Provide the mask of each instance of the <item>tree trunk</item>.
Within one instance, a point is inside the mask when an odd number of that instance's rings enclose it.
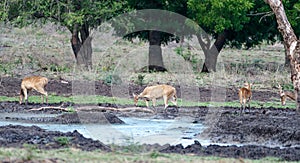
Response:
[[[225,31],[218,35],[218,36],[215,42],[214,41],[214,46],[211,46],[211,41],[208,35],[207,34],[197,35],[198,40],[201,47],[203,51],[205,56],[205,60],[201,72],[205,72],[208,73],[214,71],[216,71],[217,58],[218,58],[219,53],[222,49],[225,44],[227,33],[227,31]]]
[[[92,42],[92,37],[89,37],[89,33],[88,29],[89,29],[88,25],[83,25],[79,27],[78,23],[77,25],[76,23],[71,31],[72,33],[71,41],[72,49],[75,56],[76,62],[78,66],[87,69],[91,69],[92,67],[92,47],[91,40]],[[80,37],[79,39],[79,35],[80,33]]]
[[[284,67],[288,67],[286,68],[290,67],[290,58],[289,60],[288,55],[285,55],[285,59]],[[285,45],[283,42],[284,48],[287,49],[285,46]],[[285,51],[285,54],[287,53],[285,49]]]
[[[164,67],[162,54],[161,43],[161,32],[157,31],[149,31],[149,53],[148,70],[151,71],[166,71],[166,69]]]
[[[281,0],[269,0],[267,1],[274,13],[276,17],[278,25],[278,29],[282,35],[283,37],[286,53],[285,53],[287,57],[288,57],[290,61],[291,75],[291,79],[293,83],[296,99],[297,106],[296,110],[299,112],[300,97],[299,92],[300,94],[300,40],[298,40],[288,20]]]

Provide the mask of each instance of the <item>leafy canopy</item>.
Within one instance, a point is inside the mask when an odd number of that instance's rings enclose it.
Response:
[[[247,16],[247,12],[253,7],[253,3],[247,0],[221,0],[223,1],[217,0],[188,0],[188,13],[189,17],[198,23],[206,32],[213,33],[220,33],[227,29],[238,31],[243,28],[243,24],[249,21],[251,19]]]
[[[78,24],[79,26],[85,24],[92,28],[99,26],[101,22],[123,12],[127,11],[126,1],[122,1],[90,0],[76,0],[72,1],[68,0],[8,0],[2,0],[0,3],[0,20],[6,22],[10,21],[11,23],[20,27],[39,22],[45,23],[47,21],[55,22],[67,27],[68,29],[72,30],[74,24]]]

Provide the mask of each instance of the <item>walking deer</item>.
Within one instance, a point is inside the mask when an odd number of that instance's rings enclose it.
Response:
[[[295,93],[290,91],[283,91],[283,90],[280,84],[278,84],[280,97],[281,99],[281,104],[284,106],[286,103],[286,99],[288,98],[295,101],[296,100]]]
[[[29,91],[33,89],[42,94],[42,103],[44,103],[44,96],[46,96],[46,101],[48,104],[48,95],[46,91],[44,89],[45,87],[48,83],[48,79],[46,77],[36,76],[29,76],[31,77],[26,77],[22,80],[21,84],[20,97],[19,103],[22,104],[23,100],[23,96],[26,102],[26,106],[28,102],[28,95]]]
[[[149,105],[148,101],[152,100],[153,107],[155,107],[157,98],[163,98],[165,107],[164,108],[164,112],[165,112],[168,106],[168,100],[169,100],[176,106],[176,110],[178,111],[177,104],[177,100],[176,89],[173,87],[169,85],[162,84],[162,85],[149,86],[144,89],[143,92],[138,95],[137,95],[133,93],[134,101],[134,102],[137,107],[137,103],[139,98],[143,98],[146,103],[146,106],[149,107]]]
[[[247,82],[243,85],[245,86],[239,89],[239,98],[241,106],[241,114],[245,109],[247,103],[248,103],[248,107],[250,111],[250,102],[252,97],[252,93],[251,88],[252,84]]]

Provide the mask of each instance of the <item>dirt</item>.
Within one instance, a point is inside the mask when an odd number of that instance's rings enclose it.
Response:
[[[0,81],[0,96],[18,96],[20,90],[21,79],[8,77],[3,77]],[[50,79],[48,85],[45,87],[49,94],[53,94],[65,96],[72,96],[72,81],[66,81],[69,83],[63,83],[62,80]],[[234,101],[238,100],[237,92],[238,88],[234,87],[224,88],[204,88],[200,87],[199,92],[201,96],[197,100],[200,102],[206,102],[211,101],[212,92],[215,89],[224,89],[226,94],[225,101]],[[270,91],[259,91],[253,90],[253,99],[264,102],[269,101],[273,98],[279,98],[279,95],[277,93]],[[95,81],[95,94],[105,96],[112,96],[111,85],[106,84],[102,81],[98,80],[100,81]],[[146,86],[142,86],[133,84],[129,84],[129,94],[142,92]],[[176,87],[178,97],[181,98],[181,90],[179,85],[173,87]],[[29,94],[33,95],[37,95],[39,94],[33,91]]]
[[[196,136],[202,138],[206,138],[215,143],[242,144],[242,146],[232,145],[222,146],[216,145],[202,146],[201,142],[195,141],[194,144],[184,147],[180,144],[176,145],[172,145],[142,144],[146,151],[155,150],[166,153],[176,153],[185,154],[190,153],[202,156],[213,156],[257,159],[267,157],[278,157],[283,160],[292,161],[300,161],[300,116],[292,109],[262,108],[252,108],[241,115],[238,108],[227,107],[223,108],[193,107],[187,107],[185,108],[179,108],[179,113],[174,112],[171,108],[168,113],[159,112],[157,117],[164,118],[174,118],[182,116],[188,116],[194,118],[193,123],[204,123],[208,128],[201,134]],[[46,149],[51,149],[64,147],[70,147],[79,148],[83,150],[94,150],[99,149],[105,151],[111,151],[110,147],[98,141],[86,138],[76,131],[64,133],[56,131],[47,131],[35,126],[27,127],[15,125],[0,126],[0,146],[5,147],[22,147],[26,144],[31,144],[39,148]],[[38,108],[46,105],[29,103],[28,106],[20,105],[16,102],[0,102],[0,113],[18,113],[49,114],[58,115],[51,117],[27,118],[3,117],[7,120],[32,122],[35,123],[56,123],[60,124],[77,123],[81,123],[78,118],[81,114],[71,113],[60,110],[47,109],[36,111],[29,111],[33,108]],[[107,111],[103,110],[96,112],[92,110],[82,113],[86,116],[94,116],[91,121],[87,120],[83,123],[124,123],[117,117],[124,116],[132,116],[137,117],[150,115],[153,113],[129,112]],[[12,78],[2,78],[0,95],[11,96],[17,96],[20,81]],[[54,92],[58,90],[57,94],[68,96],[72,95],[71,84],[64,84],[59,81],[51,80],[46,89],[50,92]],[[96,83],[96,93],[102,95],[111,96],[110,86],[100,81]],[[274,93],[265,91],[255,91],[254,96],[261,101],[268,101],[270,98],[278,96]],[[209,101],[211,92],[209,89],[199,88],[201,95],[200,101]],[[237,100],[235,88],[227,89],[226,100]],[[51,106],[73,107],[76,108],[82,106],[69,103],[61,103],[59,104],[51,104]],[[140,92],[144,87],[140,86],[130,85],[129,92]],[[93,106],[86,105],[91,108],[100,106],[109,107],[117,107],[112,104],[98,104]],[[68,137],[68,143],[62,143],[57,139],[61,137]],[[98,117],[104,117],[105,121]]]

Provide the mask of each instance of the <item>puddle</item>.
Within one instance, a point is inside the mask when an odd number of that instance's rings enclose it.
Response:
[[[111,143],[123,145],[134,143],[138,143],[141,144],[145,143],[149,144],[153,144],[157,143],[162,145],[167,143],[172,144],[177,144],[185,142],[188,144],[194,143],[193,139],[194,139],[196,135],[203,131],[204,127],[202,124],[196,124],[190,123],[193,121],[185,120],[164,120],[152,119],[130,118],[119,118],[125,122],[126,124],[105,126],[106,125],[90,125],[86,126],[92,137],[100,140],[104,143],[112,144]]]
[[[0,126],[9,125],[9,124],[16,125],[30,126],[34,125],[50,131],[72,132],[76,130],[80,133],[87,138],[91,138],[95,140],[99,140],[105,144],[128,145],[133,144],[154,144],[156,143],[161,145],[168,144],[174,145],[181,144],[185,147],[188,145],[193,144],[195,140],[199,141],[202,146],[215,145],[224,146],[237,145],[235,146],[252,145],[260,145],[253,143],[246,144],[234,143],[213,143],[209,140],[200,138],[196,136],[202,132],[205,128],[204,124],[198,123],[191,123],[194,121],[192,119],[186,118],[168,120],[164,119],[142,118],[136,118],[128,117],[124,118],[120,117],[121,120],[125,122],[125,124],[58,124],[36,123],[28,123],[4,120],[3,118],[7,116],[4,112],[0,117]],[[19,114],[21,113],[11,114],[10,112],[9,117],[21,117],[28,118],[28,114]],[[55,114],[33,115],[30,114],[31,117],[51,117],[56,116]],[[284,147],[272,144],[265,144],[265,146],[270,147],[277,147],[284,148]]]
[[[53,131],[70,132],[76,130],[81,133],[84,137],[91,138],[95,140],[98,140],[106,144],[129,145],[128,144],[136,143],[141,144],[145,143],[149,144],[153,144],[157,143],[163,145],[168,143],[172,145],[181,143],[185,146],[194,143],[194,140],[198,140],[194,136],[198,134],[204,130],[204,126],[200,123],[194,124],[191,119],[166,120],[160,119],[153,119],[131,118],[125,117],[127,118],[119,118],[125,122],[125,124],[111,124],[107,125],[101,124],[56,124],[34,123],[30,123],[7,121],[0,121],[0,126],[8,125],[10,124],[15,125],[19,125],[28,126],[35,125],[47,130]],[[15,115],[9,114],[10,117],[16,116],[17,117],[28,117],[28,115],[19,113]],[[50,114],[48,115],[43,115],[43,117],[51,117],[56,115]],[[5,113],[0,116],[5,118]],[[41,117],[41,115],[36,115],[37,117]],[[199,140],[202,143],[203,142]]]

